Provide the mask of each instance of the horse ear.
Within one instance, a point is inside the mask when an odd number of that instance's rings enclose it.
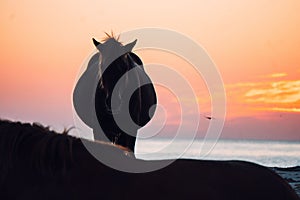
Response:
[[[132,42],[126,45],[125,44],[125,48],[124,46],[126,52],[131,52],[137,41],[137,39]]]
[[[92,38],[93,42],[97,49],[99,49],[98,46],[103,44],[101,44],[101,43],[96,40],[97,39]]]

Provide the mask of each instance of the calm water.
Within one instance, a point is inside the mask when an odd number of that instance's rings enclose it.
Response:
[[[146,140],[138,140],[136,146],[136,157],[143,159],[158,159],[185,158],[219,160],[244,160],[253,162],[270,167],[287,167],[300,166],[300,142],[274,141],[243,140],[220,140],[215,144],[214,149],[210,150],[213,146],[214,142],[210,141],[205,141],[198,139],[191,144],[191,141],[186,139],[179,139],[171,141],[170,139],[148,139]]]

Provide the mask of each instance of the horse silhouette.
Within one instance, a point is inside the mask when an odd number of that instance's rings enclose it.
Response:
[[[129,173],[115,170],[103,164],[87,151],[82,142],[88,143],[101,152],[106,151],[113,152],[116,158],[125,162],[130,162],[133,166],[156,164],[165,161],[146,161],[127,156],[123,150],[110,143],[88,141],[83,139],[75,138],[66,134],[59,134],[41,126],[0,120],[0,199],[64,199],[80,200],[85,199],[143,199],[147,200],[160,199],[181,199],[230,200],[264,200],[268,199],[277,200],[300,200],[294,190],[278,175],[269,169],[252,163],[240,161],[219,161],[189,160],[181,159],[162,169],[146,173]]]
[[[144,126],[150,121],[154,114],[155,108],[157,102],[155,90],[149,77],[146,73],[142,61],[135,53],[131,52],[137,40],[126,45],[122,45],[119,41],[112,36],[108,36],[103,44],[93,39],[94,44],[99,51],[91,57],[86,70],[80,78],[74,90],[73,97],[73,102],[76,112],[83,122],[93,129],[94,136],[94,140],[109,141],[128,148],[134,152],[136,137],[138,129]],[[116,95],[113,97],[114,91]]]

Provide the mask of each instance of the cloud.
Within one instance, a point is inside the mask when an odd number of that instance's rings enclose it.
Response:
[[[273,107],[275,108],[270,108],[270,111],[274,111],[289,112],[300,112],[300,108],[281,108]]]
[[[233,84],[225,85],[228,99],[228,106],[231,112],[238,113],[243,116],[249,116],[255,114],[253,111],[263,111],[286,112],[296,112],[300,113],[300,80],[283,80],[279,81],[273,80],[269,80],[262,82],[241,82]]]
[[[270,74],[269,77],[274,78],[284,77],[288,75],[285,73],[273,73],[275,74]]]
[[[295,103],[299,101],[300,99],[300,81],[279,81],[277,82],[273,82],[267,83],[261,87],[264,87],[262,88],[252,89],[248,91],[245,95],[247,101],[250,102],[254,102],[275,103]]]
[[[272,79],[277,78],[281,78],[289,76],[287,75],[289,74],[282,72],[278,72],[280,73],[275,73],[264,75],[258,77],[261,78],[274,78]]]

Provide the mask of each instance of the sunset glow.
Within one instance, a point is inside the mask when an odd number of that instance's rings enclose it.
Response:
[[[51,1],[47,2],[30,0],[25,2],[4,1],[0,3],[1,46],[0,69],[0,117],[31,122],[35,121],[60,129],[74,125],[72,114],[72,94],[76,78],[84,61],[94,49],[91,38],[95,37],[101,39],[104,35],[104,31],[119,33],[136,28],[149,27],[160,27],[174,30],[186,35],[204,47],[218,67],[224,82],[227,99],[227,117],[222,137],[228,138],[276,139],[300,141],[299,123],[300,117],[300,1],[266,0],[258,1],[197,1],[152,1],[147,3],[140,1],[132,1],[129,7],[127,2],[103,1]],[[180,57],[167,52],[144,50],[135,52],[143,59],[146,70],[156,63],[168,66],[177,71],[191,84],[196,92],[196,100],[199,104],[200,113],[190,110],[190,120],[196,115],[201,116],[204,126],[209,122],[203,116],[209,116],[211,111],[210,95],[207,90],[204,79],[193,71],[193,67]],[[157,86],[159,100],[162,105],[166,105],[169,126],[165,135],[171,134],[180,117],[177,101],[188,102],[189,98],[176,99],[170,92]],[[178,89],[184,94],[185,90],[178,85]],[[240,133],[240,127],[248,130]],[[166,79],[171,77],[164,75]]]

